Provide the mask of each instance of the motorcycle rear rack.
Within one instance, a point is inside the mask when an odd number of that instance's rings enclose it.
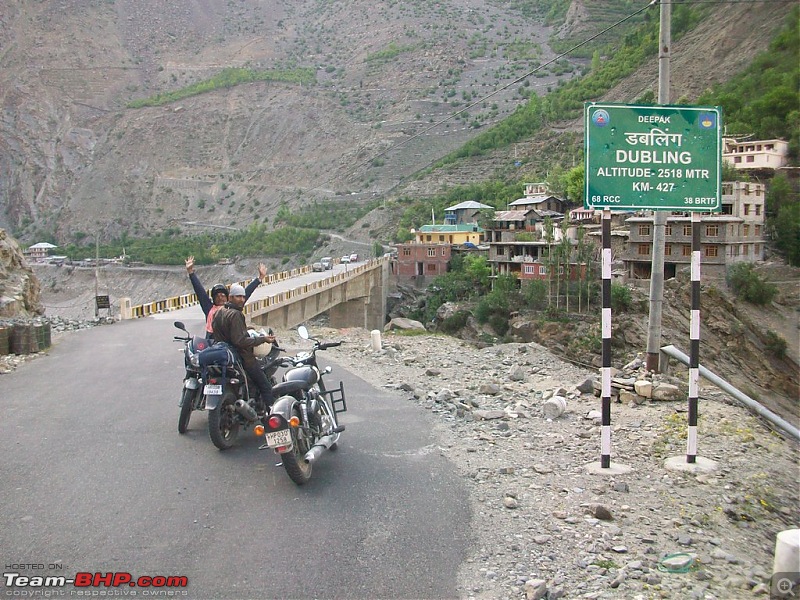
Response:
[[[336,389],[328,390],[319,393],[322,395],[327,396],[333,409],[335,414],[343,413],[347,411],[343,382],[340,381],[340,387]]]

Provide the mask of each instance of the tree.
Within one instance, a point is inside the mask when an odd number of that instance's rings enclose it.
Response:
[[[547,267],[548,285],[548,307],[551,303],[552,287],[552,280],[554,261],[551,250],[551,247],[554,240],[554,232],[552,219],[548,216],[544,218],[543,225],[543,236],[547,244],[547,258],[545,263]]]

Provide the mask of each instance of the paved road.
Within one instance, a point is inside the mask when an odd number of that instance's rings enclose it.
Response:
[[[129,572],[134,576],[187,576],[187,598],[365,598],[457,598],[456,573],[469,545],[469,510],[465,491],[452,466],[437,451],[425,412],[391,393],[375,388],[334,362],[335,348],[320,355],[320,363],[334,365],[333,381],[344,380],[349,411],[341,419],[347,427],[337,452],[324,455],[315,465],[312,481],[302,488],[291,482],[270,451],[259,451],[256,437],[242,437],[235,448],[221,453],[209,442],[206,415],[194,413],[186,436],[176,432],[182,369],[180,345],[172,342],[173,320],[180,317],[193,332],[202,330],[202,314],[198,306],[175,313],[76,332],[62,338],[47,355],[24,363],[14,372],[1,376],[0,465],[0,546],[5,573],[73,576],[78,572]],[[44,565],[44,570],[11,568],[20,564]],[[107,591],[122,593],[145,590],[131,587]],[[9,596],[32,588],[1,591]]]

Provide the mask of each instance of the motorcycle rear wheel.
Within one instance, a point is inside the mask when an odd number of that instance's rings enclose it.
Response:
[[[178,430],[179,434],[183,434],[187,431],[189,422],[195,399],[196,390],[184,388],[181,401],[181,407],[178,424]]]
[[[292,437],[293,447],[292,451],[281,454],[282,463],[288,475],[296,485],[303,485],[311,478],[312,470],[312,464],[304,460],[305,455],[313,443],[311,439],[306,436],[301,428],[292,428]],[[294,416],[301,418],[300,410],[296,408],[292,411]]]
[[[240,425],[237,414],[233,408],[237,398],[233,392],[226,391],[217,407],[209,411],[208,419],[209,433],[212,441],[217,448],[221,450],[225,450],[232,447],[239,433]]]

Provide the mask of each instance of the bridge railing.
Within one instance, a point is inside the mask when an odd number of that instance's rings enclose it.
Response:
[[[189,293],[127,307],[122,301],[121,319],[135,319],[189,307],[200,303],[196,293]],[[270,284],[289,279],[310,272],[311,268],[307,265],[296,269],[269,274],[265,278],[263,283]],[[246,287],[251,281],[240,281],[235,283]]]
[[[377,258],[339,273],[330,276],[292,289],[248,302],[242,311],[247,315],[257,312],[262,312],[269,307],[282,304],[287,301],[301,298],[317,292],[322,289],[359,275],[376,264],[387,259]],[[140,318],[189,307],[199,303],[196,293],[189,293],[132,306],[126,306],[124,298],[121,303],[121,319],[127,319]],[[307,265],[299,268],[266,275],[263,284],[270,284],[289,279],[311,272],[311,267]],[[246,288],[249,281],[235,282]]]

